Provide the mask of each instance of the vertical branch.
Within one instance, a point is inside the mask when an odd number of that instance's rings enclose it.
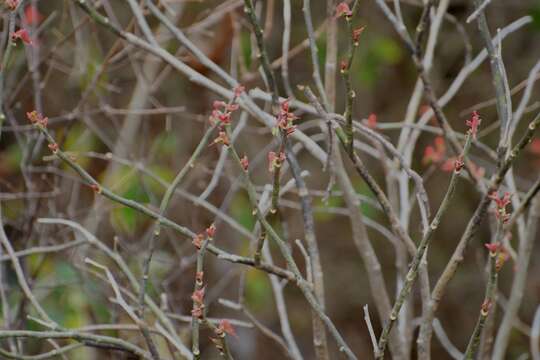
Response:
[[[493,242],[486,246],[489,250],[489,277],[484,299],[476,325],[467,347],[464,357],[465,360],[471,360],[475,359],[479,348],[482,330],[483,330],[492,309],[496,310],[496,299],[498,275],[500,268],[501,245],[500,240],[502,235],[503,221],[501,220],[498,225],[497,233]]]
[[[260,61],[264,73],[267,79],[269,89],[272,94],[272,100],[275,107],[278,102],[278,90],[276,80],[272,70],[264,41],[264,32],[258,20],[253,3],[253,0],[244,0],[244,12],[246,13],[256,40],[258,51],[257,57]]]
[[[344,115],[346,122],[345,129],[346,141],[345,148],[351,157],[354,149],[353,118],[352,120],[353,102],[356,95],[352,87],[350,72],[356,51],[356,49],[359,45],[359,37],[364,28],[354,29],[352,20],[358,9],[359,5],[359,1],[355,0],[353,7],[350,11],[346,10],[344,14],[337,14],[341,16],[344,15],[346,21],[348,32],[348,39],[349,45],[346,59],[341,61],[340,72],[344,81],[346,92],[346,103]]]
[[[315,296],[321,311],[325,312],[324,299],[324,285],[318,249],[315,236],[311,206],[306,187],[301,175],[301,169],[288,140],[288,136],[294,132],[295,126],[291,123],[296,117],[289,110],[288,102],[283,102],[279,111],[278,108],[278,89],[266,50],[261,27],[255,13],[252,0],[244,0],[245,9],[256,37],[263,69],[269,81],[269,86],[272,93],[273,112],[277,112],[278,131],[281,137],[281,143],[278,151],[270,161],[270,166],[274,173],[273,182],[272,199],[270,215],[275,215],[279,219],[278,211],[281,165],[283,161],[282,154],[286,156],[298,189],[301,195],[302,211],[304,218],[305,235],[312,264],[315,292]],[[313,310],[313,318],[314,345],[318,359],[328,359],[328,347],[323,322]],[[303,5],[311,48],[314,67],[314,76],[324,94],[320,77],[319,68],[309,8],[309,1]],[[254,258],[256,262],[260,262],[260,255],[268,231],[263,225],[257,245]]]
[[[281,72],[285,89],[287,96],[292,97],[293,93],[290,82],[289,75],[289,50],[291,31],[291,0],[283,0],[283,17],[284,25],[283,29],[282,50],[282,56],[283,60],[281,68]]]
[[[501,160],[504,156],[509,145],[509,133],[512,120],[512,106],[510,102],[510,98],[508,82],[500,52],[496,50],[491,38],[490,32],[485,13],[485,6],[482,0],[474,0],[474,3],[477,8],[478,13],[476,18],[480,34],[484,41],[490,58],[490,63],[492,74],[492,78],[496,94],[496,103],[497,111],[501,126],[501,133],[499,143],[498,152]]]
[[[318,58],[318,52],[311,13],[310,0],[303,0],[303,5],[302,9],[304,16],[310,49],[313,71],[312,75],[320,97],[325,108],[328,109],[329,105],[324,86],[322,80],[320,70],[320,66]]]
[[[426,232],[419,243],[417,251],[410,266],[401,291],[393,307],[388,320],[384,326],[378,343],[379,349],[379,353],[377,359],[383,359],[385,349],[389,334],[403,304],[410,292],[415,279],[417,275],[420,264],[426,250],[431,242],[432,236],[437,229],[443,216],[448,209],[456,189],[457,182],[464,164],[463,162],[468,155],[472,139],[472,131],[469,131],[463,152],[460,159],[456,160],[454,171],[450,180],[450,184],[438,210],[430,224]]]
[[[204,306],[202,303],[202,299],[204,295],[204,284],[203,280],[204,276],[204,258],[208,244],[209,244],[211,237],[200,234],[195,237],[194,242],[197,249],[196,272],[194,290],[192,297],[193,301],[192,320],[191,324],[192,332],[192,352],[195,359],[200,359],[201,355],[199,345],[199,331],[200,323],[204,318],[205,311]],[[201,245],[201,237],[204,238]]]
[[[496,337],[492,358],[495,360],[500,360],[504,359],[509,340],[509,337],[524,295],[530,260],[535,240],[538,235],[538,223],[540,219],[540,197],[536,196],[532,202],[532,206],[528,217],[527,226],[527,236],[520,242],[519,247],[514,278],[508,301],[508,304]],[[534,187],[530,190],[534,190],[540,187],[540,179],[537,183],[537,187]],[[507,228],[505,236],[509,236],[511,228]],[[523,203],[524,204],[532,200],[527,196]],[[514,213],[513,217],[515,216],[522,207],[519,207]],[[532,194],[537,195],[534,191]],[[508,223],[511,224],[512,220]]]

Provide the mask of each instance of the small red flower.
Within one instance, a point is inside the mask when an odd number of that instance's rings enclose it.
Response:
[[[214,125],[218,123],[220,127],[227,125],[231,123],[232,112],[238,110],[239,106],[238,104],[224,102],[224,101],[217,100],[213,102],[213,109],[211,113],[210,120],[211,124]]]
[[[340,65],[340,71],[342,74],[346,72],[348,69],[348,61],[346,60],[341,60]]]
[[[510,200],[511,194],[507,192],[504,193],[502,197],[499,197],[497,193],[493,191],[493,193],[489,195],[489,198],[493,200],[496,204],[497,208],[501,209],[506,208],[506,206],[510,204]]]
[[[201,318],[203,315],[203,306],[194,306],[194,307],[191,312],[192,316],[196,317],[197,318]]]
[[[504,193],[502,197],[498,196],[497,192],[493,192],[493,193],[489,195],[489,198],[495,202],[496,206],[496,210],[495,214],[497,218],[498,219],[504,223],[507,222],[510,216],[507,212],[506,207],[510,204],[510,200],[511,194],[507,192]]]
[[[230,144],[229,138],[228,137],[225,131],[220,131],[218,137],[215,138],[212,144],[220,144],[220,143],[226,146],[229,146]]]
[[[22,40],[23,43],[27,45],[32,45],[32,41],[29,34],[27,30],[23,28],[21,28],[13,33],[12,36],[12,40],[15,41],[19,39]]]
[[[196,282],[200,287],[203,283],[204,272],[200,271],[201,272],[196,272]]]
[[[375,113],[371,113],[368,117],[367,122],[367,126],[372,129],[376,129],[377,125],[377,116]]]
[[[277,125],[280,130],[287,136],[291,135],[296,130],[296,126],[294,125],[294,121],[298,119],[296,115],[290,111],[289,99],[286,99],[281,103],[280,110],[277,116]]]
[[[245,154],[240,160],[241,165],[243,169],[243,170],[247,172],[249,167],[249,161],[247,156]]]
[[[502,247],[501,243],[497,243],[487,243],[483,245],[489,250],[490,254],[491,254],[494,256]]]
[[[239,85],[234,88],[234,96],[236,97],[240,97],[240,96],[244,91],[245,93],[245,87],[243,85]]]
[[[466,121],[466,125],[470,128],[469,130],[473,138],[474,139],[478,138],[477,137],[478,128],[481,122],[481,119],[477,111],[473,111],[471,119]]]
[[[204,235],[200,234],[198,234],[193,238],[192,243],[199,251],[201,249],[203,241],[204,241]]]
[[[193,316],[197,318],[201,318],[203,315],[204,308],[204,304],[205,288],[203,287],[204,288],[197,289],[192,293],[191,299],[193,300],[193,304],[192,315]]]
[[[5,3],[7,7],[11,10],[15,10],[17,7],[19,3],[19,0],[6,0]]]
[[[275,168],[279,168],[281,165],[281,163],[285,160],[285,156],[284,152],[280,152],[278,156],[275,152],[271,151],[268,154],[268,159],[269,165],[268,169],[270,173],[274,172]]]
[[[195,290],[192,295],[191,297],[194,303],[198,305],[200,305],[204,303],[205,288],[203,286],[203,288]]]
[[[215,331],[217,336],[224,337],[225,335],[226,334],[231,335],[235,337],[238,337],[236,332],[230,321],[224,319],[220,321],[218,326]]]
[[[205,231],[208,238],[213,238],[215,234],[216,230],[215,224],[211,224]]]
[[[357,46],[359,45],[359,41],[360,37],[363,32],[365,28],[365,26],[363,26],[359,28],[353,30],[353,34],[352,34],[354,45]]]
[[[487,316],[489,313],[490,309],[492,305],[492,304],[491,300],[485,299],[481,306],[481,312],[483,316]]]
[[[95,192],[93,193],[100,194],[102,190],[101,191],[101,187],[97,184],[89,184],[90,188]]]
[[[41,119],[41,114],[39,114],[35,109],[34,111],[26,113],[28,119],[31,123],[35,123],[39,122],[40,117]]]
[[[350,9],[349,5],[345,2],[340,2],[336,7],[336,18],[338,18],[344,16],[348,17],[352,16],[352,12]]]
[[[460,156],[459,157],[455,159],[454,164],[454,170],[456,173],[460,173],[464,166],[464,163],[463,158],[464,157]]]
[[[50,143],[52,144],[48,144],[48,148],[54,153],[56,153],[58,151],[59,147],[57,143]]]

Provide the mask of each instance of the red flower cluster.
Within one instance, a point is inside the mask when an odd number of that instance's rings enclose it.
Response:
[[[359,28],[353,30],[353,32],[352,36],[354,45],[357,46],[359,45],[359,41],[360,37],[363,32],[365,28],[365,26],[363,26]]]
[[[243,170],[247,172],[249,167],[249,161],[247,155],[244,155],[240,160],[241,165],[243,169]]]
[[[454,171],[457,173],[461,172],[461,171],[464,166],[464,163],[463,158],[461,155],[455,159],[454,162]]]
[[[219,125],[220,131],[218,137],[214,140],[212,144],[222,144],[226,146],[230,146],[230,142],[226,132],[223,129],[224,126],[230,125],[231,121],[232,113],[238,109],[239,105],[235,102],[240,95],[246,90],[242,85],[238,85],[234,90],[234,94],[233,98],[229,104],[223,101],[214,101],[213,105],[213,109],[209,120],[212,125]]]
[[[508,220],[510,216],[507,212],[506,207],[510,204],[510,200],[511,194],[507,192],[504,193],[502,197],[497,194],[497,192],[493,192],[493,193],[489,195],[489,198],[495,202],[496,206],[496,210],[495,214],[498,220],[504,223],[506,223]]]
[[[340,65],[340,71],[342,74],[346,72],[348,68],[348,61],[346,60],[341,60]]]
[[[466,121],[466,125],[470,127],[469,131],[473,138],[474,139],[478,138],[477,137],[478,128],[481,122],[481,119],[477,111],[472,112],[472,117],[471,119]]]
[[[206,227],[205,231],[194,236],[193,241],[192,239],[192,243],[199,251],[202,247],[203,242],[207,237],[210,242],[214,237],[216,232],[216,228],[214,224],[211,224],[207,229]]]
[[[497,242],[498,243],[487,243],[483,245],[489,250],[489,251],[492,256],[496,256],[494,255],[502,248],[502,244]]]
[[[205,231],[207,236],[209,239],[213,239],[215,235],[216,229],[215,224],[212,223]]]
[[[226,146],[228,146],[230,145],[230,141],[226,132],[224,131],[220,131],[218,135],[219,136],[215,138],[212,144],[220,144],[220,143]]]
[[[243,92],[245,92],[245,87],[243,85],[239,85],[234,88],[234,94],[235,98],[236,98],[240,97]]]
[[[269,162],[268,168],[269,172],[273,173],[275,169],[281,167],[281,165],[285,160],[285,153],[280,151],[279,156],[276,152],[272,151],[271,150],[268,154],[268,164]]]
[[[220,125],[229,125],[231,121],[231,113],[239,108],[238,104],[229,104],[222,101],[214,101],[213,106],[213,110],[210,119],[211,123],[214,124],[218,121]]]
[[[291,112],[289,105],[289,99],[282,101],[281,105],[280,110],[277,117],[277,124],[279,129],[287,136],[291,135],[296,130],[296,126],[292,123],[299,118]]]
[[[35,110],[31,112],[27,112],[27,114],[26,114],[28,119],[32,124],[44,127],[46,127],[48,123],[48,118],[46,117],[42,117],[44,116]]]
[[[17,41],[18,39],[22,40],[23,43],[27,45],[32,45],[32,41],[28,32],[26,29],[22,28],[14,32],[11,37],[12,39],[12,41]]]
[[[481,308],[481,312],[483,316],[487,316],[488,315],[490,310],[492,306],[492,301],[487,299],[482,303]]]
[[[199,251],[202,247],[202,244],[204,240],[204,235],[202,234],[198,234],[193,238],[192,243]]]
[[[192,315],[193,316],[197,318],[201,318],[203,316],[204,310],[204,302],[205,288],[202,288],[195,290],[192,295],[191,298],[193,300],[193,304]]]
[[[224,319],[220,321],[218,326],[215,331],[216,335],[223,338],[227,334],[237,337],[237,336],[236,332],[230,321]]]
[[[93,193],[100,194],[102,191],[101,187],[97,184],[89,184],[90,188],[95,192]]]
[[[11,10],[15,10],[17,7],[19,3],[19,0],[5,0],[5,3],[7,7]]]
[[[59,147],[57,143],[52,143],[48,145],[48,148],[52,151],[50,152],[56,153],[58,151]]]
[[[349,6],[346,2],[340,2],[336,7],[336,18],[342,17],[343,16],[348,17],[352,16],[352,12]]]
[[[200,271],[201,272],[196,272],[196,283],[198,286],[202,286],[203,284],[203,282],[204,272]]]
[[[495,268],[497,272],[501,269],[509,257],[508,253],[503,245],[499,242],[495,243],[488,243],[484,245],[489,251],[491,257],[496,258],[495,261]]]

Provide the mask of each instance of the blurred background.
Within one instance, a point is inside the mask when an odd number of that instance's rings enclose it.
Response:
[[[139,275],[153,222],[143,215],[95,195],[69,168],[55,160],[27,121],[24,113],[36,109],[49,117],[49,125],[61,147],[72,154],[90,174],[121,195],[157,209],[166,188],[191,155],[209,125],[208,118],[216,95],[192,82],[152,55],[125,43],[93,21],[69,0],[29,1],[21,12],[21,25],[31,30],[33,46],[14,46],[10,66],[3,71],[5,116],[0,137],[0,198],[6,233],[16,250],[73,241],[77,236],[70,228],[36,223],[40,217],[61,217],[79,222],[124,257],[135,274]],[[298,156],[303,169],[309,171],[306,181],[313,195],[317,236],[325,278],[327,312],[355,352],[363,359],[371,358],[371,345],[363,316],[363,304],[374,308],[364,266],[351,237],[350,222],[339,194],[333,194],[326,202],[322,200],[329,178],[318,162],[303,150]],[[356,96],[353,115],[357,120],[376,114],[381,131],[396,144],[400,129],[384,129],[383,124],[402,122],[418,75],[409,54],[374,1],[362,1],[356,24],[366,26],[351,73]],[[255,224],[248,198],[238,180],[239,173],[233,163],[226,161],[217,183],[212,183],[221,148],[211,145],[204,152],[175,195],[167,213],[171,219],[199,232],[215,221],[217,226],[216,244],[235,254],[250,255],[249,233]],[[82,259],[87,255],[106,264],[111,262],[90,247],[82,246],[52,254],[35,254],[22,259],[30,284],[50,316],[66,327],[82,327],[90,324],[130,322],[110,300],[111,288],[89,272]],[[242,1],[160,1],[166,12],[196,45],[249,89],[264,88]],[[245,307],[266,327],[281,333],[271,283],[266,273],[207,257],[206,272],[209,316],[231,318],[249,322],[245,315],[219,304],[220,298],[238,301],[240,284],[244,284]],[[482,245],[491,238],[486,221],[469,248],[464,262],[450,284],[437,315],[451,342],[463,352],[472,331],[484,296],[486,251]],[[491,33],[524,16],[533,16],[533,22],[509,35],[501,48],[515,104],[519,103],[528,74],[540,58],[540,3],[535,0],[493,1],[487,11]],[[175,315],[190,315],[196,259],[191,242],[164,228],[151,266],[150,295]],[[431,74],[436,94],[444,94],[469,56],[475,57],[484,46],[475,25],[464,22],[473,10],[471,1],[453,0],[443,24]],[[444,109],[454,129],[465,132],[465,121],[475,108],[483,117],[481,142],[494,149],[499,141],[497,128],[490,128],[497,118],[489,62],[484,62],[466,81],[458,94]],[[429,268],[433,283],[441,273],[480,198],[471,184],[463,183],[429,250]],[[249,116],[241,119],[238,112],[232,122],[242,129],[236,141],[239,152],[249,154],[254,181],[262,187],[271,182],[265,154],[274,147],[270,130]],[[540,247],[536,241],[518,326],[511,333],[508,358],[516,359],[529,350],[530,323],[540,298]],[[296,98],[306,101],[296,85],[313,85],[310,53],[304,42],[306,33],[301,0],[292,0],[291,56],[288,63],[290,82]],[[423,160],[425,148],[436,143],[436,135],[427,132],[422,134],[414,154],[413,168],[424,177],[433,210],[437,208],[450,178],[443,165]],[[293,333],[306,360],[313,357],[311,318],[305,299],[294,286],[286,286],[284,292]],[[283,351],[256,329],[240,327],[230,344],[237,359],[282,359]],[[24,315],[34,313],[20,290],[10,262],[3,261],[2,280],[11,309],[11,324],[1,323],[14,329],[41,329]],[[283,27],[283,5],[281,0],[258,1],[271,62],[280,58]],[[188,53],[150,14],[148,23],[164,48],[204,75],[219,82],[215,75]],[[540,174],[540,139],[538,135],[515,168],[518,189],[526,191]],[[378,231],[368,230],[383,267],[389,293],[395,297],[396,279],[394,248]],[[294,192],[283,199],[281,211],[286,225],[280,230],[288,241],[304,237],[302,218]],[[125,1],[101,1],[101,11],[122,28],[142,36]],[[325,63],[327,3],[323,1],[311,1],[321,65]],[[356,191],[367,198],[360,209],[366,217],[390,228],[382,212],[372,205],[374,198],[360,178],[350,171]],[[410,29],[414,29],[423,10],[416,0],[402,1],[403,16]],[[69,359],[114,359],[120,355],[83,347],[68,354]],[[514,263],[509,262],[500,275],[501,304],[510,290]],[[473,160],[489,176],[495,166],[481,151],[473,151]],[[522,125],[538,112],[540,89],[536,85]],[[365,162],[383,186],[385,173],[377,161],[364,154]],[[220,358],[203,330],[203,359]],[[339,22],[339,58],[346,52],[345,25]],[[432,342],[434,359],[449,358],[435,336]],[[336,111],[344,111],[344,87],[339,77]],[[189,322],[174,319],[179,331],[189,344]],[[44,342],[26,341],[28,353],[49,348]],[[419,235],[419,221],[414,216],[409,226],[413,236]],[[314,117],[298,112],[300,128]],[[275,264],[285,266],[278,251],[272,247]],[[372,310],[375,332],[380,333],[381,323]],[[231,217],[226,220],[215,216],[216,209]],[[303,265],[303,258],[295,247],[296,260]],[[137,333],[121,333],[126,339],[135,338]],[[2,35],[4,45],[7,35],[5,24]],[[287,93],[279,76],[282,95]],[[4,25],[9,12],[4,9]],[[117,281],[126,282],[120,273]]]

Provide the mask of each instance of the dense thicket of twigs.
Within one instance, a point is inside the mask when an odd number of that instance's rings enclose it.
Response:
[[[540,359],[539,261],[540,219],[540,93],[536,82],[540,77],[540,5],[534,0],[509,1],[495,0],[265,0],[1,0],[0,53],[0,358],[4,359],[370,359]]]

